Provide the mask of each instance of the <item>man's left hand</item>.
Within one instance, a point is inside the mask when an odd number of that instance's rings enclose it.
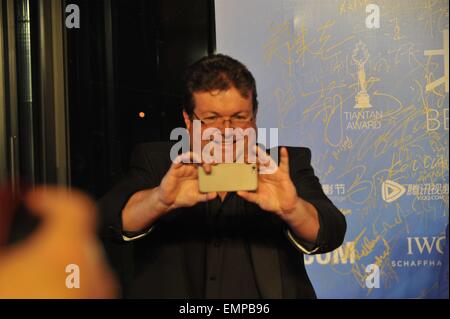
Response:
[[[258,178],[258,187],[255,192],[239,191],[238,195],[245,199],[258,205],[262,209],[276,214],[285,221],[298,236],[314,243],[317,236],[319,225],[317,211],[313,205],[300,198],[292,181],[289,174],[289,161],[287,149],[283,146],[280,151],[280,162],[278,167],[272,158],[257,146],[257,156],[261,171]]]

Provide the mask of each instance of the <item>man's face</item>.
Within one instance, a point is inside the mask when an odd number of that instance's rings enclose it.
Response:
[[[195,106],[194,111],[195,115],[191,119],[186,112],[183,112],[184,120],[187,128],[191,136],[193,136],[193,120],[202,120],[201,130],[202,134],[207,129],[211,127],[219,129],[222,135],[222,149],[224,154],[225,149],[229,149],[230,145],[226,145],[227,140],[234,145],[231,149],[235,149],[236,139],[227,138],[225,128],[241,128],[243,129],[252,128],[256,130],[256,125],[255,114],[253,112],[252,95],[250,91],[247,98],[243,97],[234,86],[229,89],[224,91],[216,90],[208,92],[195,92],[193,95]],[[212,120],[216,119],[216,123],[209,125],[205,125],[204,123]],[[202,149],[209,141],[202,140]],[[250,119],[246,122],[242,120]]]

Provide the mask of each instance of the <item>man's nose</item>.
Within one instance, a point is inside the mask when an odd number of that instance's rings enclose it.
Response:
[[[222,126],[225,130],[225,128],[229,128],[233,127],[231,125],[231,119],[224,119],[222,125]]]
[[[221,131],[222,137],[224,141],[228,141],[229,138],[233,136],[233,128],[231,125],[231,124],[230,120],[225,120],[222,122]]]
[[[223,137],[225,137],[225,133],[227,128],[232,128],[231,123],[232,122],[228,119],[223,119],[221,122],[220,128],[219,128]]]

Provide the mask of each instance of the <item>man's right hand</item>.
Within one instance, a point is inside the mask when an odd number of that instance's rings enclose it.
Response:
[[[211,170],[211,164],[200,164],[200,161],[196,154],[189,152],[178,156],[174,161],[158,187],[148,190],[143,190],[132,195],[122,211],[122,218],[123,230],[128,233],[138,233],[148,228],[159,218],[172,210],[177,208],[194,206],[197,203],[210,200],[216,197],[218,193],[200,193],[198,182],[198,166],[202,166],[208,174]]]
[[[167,211],[169,211],[176,208],[193,206],[199,202],[211,200],[217,196],[217,192],[209,193],[199,193],[198,176],[198,166],[202,166],[208,174],[211,170],[211,164],[196,164],[192,162],[200,163],[200,159],[194,153],[190,152],[181,155],[177,157],[162,180],[157,193],[158,193],[159,201],[165,206]]]

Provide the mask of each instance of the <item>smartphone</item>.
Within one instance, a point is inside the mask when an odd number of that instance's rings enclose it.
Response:
[[[221,163],[221,164],[212,165],[210,174],[206,174],[202,166],[198,168],[199,187],[199,191],[203,193],[214,192],[248,191],[254,191],[257,189],[258,181],[258,173],[256,163]]]

